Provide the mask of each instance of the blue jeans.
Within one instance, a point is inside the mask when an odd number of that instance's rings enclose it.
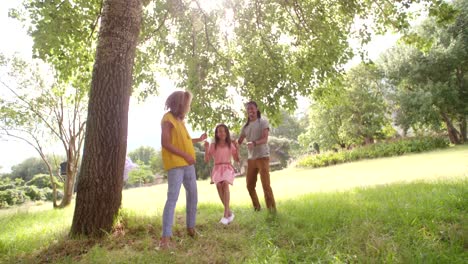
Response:
[[[168,185],[167,198],[163,214],[163,227],[162,236],[167,237],[172,236],[172,227],[174,220],[174,212],[179,195],[181,186],[182,183],[186,191],[186,222],[187,228],[195,228],[197,205],[197,187],[195,169],[194,165],[188,165],[190,166],[179,167],[168,170]]]

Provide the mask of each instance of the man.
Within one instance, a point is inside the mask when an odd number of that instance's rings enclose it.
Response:
[[[241,131],[240,137],[238,141],[240,146],[245,138],[247,140],[248,154],[248,162],[246,179],[247,183],[247,188],[249,192],[255,211],[260,211],[261,208],[255,188],[256,188],[257,176],[259,172],[265,197],[266,206],[270,212],[276,212],[276,205],[272,189],[270,185],[269,162],[269,155],[270,155],[268,143],[269,129],[269,124],[267,120],[262,118],[255,101],[251,101],[246,104],[246,109],[248,117],[248,121]]]

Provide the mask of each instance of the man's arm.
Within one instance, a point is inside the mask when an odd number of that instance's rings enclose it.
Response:
[[[258,145],[265,144],[268,142],[269,130],[269,128],[264,128],[266,129],[263,129],[262,133],[261,138],[252,142],[254,145]]]

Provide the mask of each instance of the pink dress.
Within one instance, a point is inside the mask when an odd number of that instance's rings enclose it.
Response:
[[[208,152],[209,158],[213,157],[214,161],[214,167],[212,171],[211,178],[215,184],[224,181],[226,181],[232,185],[234,180],[235,171],[231,163],[231,157],[237,154],[237,150],[233,143],[230,148],[226,145],[222,147],[218,146],[215,149],[215,144],[211,142]]]

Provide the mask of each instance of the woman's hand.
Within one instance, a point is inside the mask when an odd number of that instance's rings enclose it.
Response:
[[[209,146],[209,142],[205,141],[204,143],[205,151],[208,150]]]
[[[207,135],[208,134],[204,133],[200,136],[200,139],[199,137],[200,142],[206,140],[207,139]]]
[[[185,154],[183,157],[188,164],[189,165],[195,164],[195,161],[193,157],[188,154]]]

